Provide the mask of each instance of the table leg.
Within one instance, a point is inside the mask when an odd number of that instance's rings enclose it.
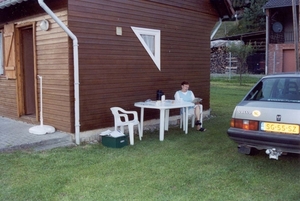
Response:
[[[186,114],[185,119],[185,134],[189,133],[188,132],[188,114],[189,110],[188,112],[189,108],[187,106],[186,109],[185,116]]]
[[[160,126],[159,137],[160,141],[163,141],[164,139],[164,126],[165,118],[164,120],[165,116],[165,109],[160,109]]]
[[[169,109],[166,109],[165,112],[165,117],[164,128],[167,132],[168,131],[169,123]]]
[[[140,121],[140,126],[141,132],[140,130],[141,133],[142,138],[143,136],[143,128],[144,114],[144,109],[145,108],[141,107]]]

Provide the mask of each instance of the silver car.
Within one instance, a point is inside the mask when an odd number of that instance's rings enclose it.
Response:
[[[299,133],[300,117],[300,94],[299,90],[300,86],[300,74],[278,74],[274,75],[267,75],[260,79],[235,108],[233,112],[230,127],[227,132],[229,137],[238,144],[238,152],[246,154],[254,154],[261,150],[265,150],[271,159],[277,159],[283,153],[295,153],[300,154],[300,137]]]

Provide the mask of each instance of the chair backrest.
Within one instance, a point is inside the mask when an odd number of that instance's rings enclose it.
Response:
[[[118,107],[111,107],[110,109],[113,115],[116,115],[114,114],[118,115],[120,113],[118,111],[122,108]]]
[[[122,117],[125,118],[124,115],[124,114],[119,113],[123,111],[123,109],[119,107],[111,107],[110,109],[114,117],[114,119],[115,125],[119,125],[119,124],[124,122],[123,120],[122,122]]]

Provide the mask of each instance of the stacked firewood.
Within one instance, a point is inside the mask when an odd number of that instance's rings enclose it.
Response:
[[[211,49],[211,54],[210,61],[211,59],[210,66],[210,73],[219,73],[224,74],[226,71],[226,66],[228,66],[228,59],[227,59],[229,55],[226,51],[226,47],[214,47],[212,48]]]

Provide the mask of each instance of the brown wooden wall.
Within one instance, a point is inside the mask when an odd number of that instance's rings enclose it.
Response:
[[[156,90],[161,89],[165,94],[167,99],[173,99],[175,91],[180,89],[180,83],[184,80],[190,81],[190,88],[198,97],[202,97],[205,111],[209,109],[210,77],[210,32],[218,18],[208,0],[194,0],[185,1],[155,0],[69,0],[68,7],[69,27],[78,38],[79,46],[80,98],[80,115],[81,131],[113,126],[113,117],[109,108],[113,106],[119,106],[129,110],[140,110],[133,106],[134,102],[156,98]],[[161,71],[159,71],[131,29],[131,26],[161,30]],[[146,119],[158,118],[159,111],[145,110]],[[122,36],[116,36],[116,27],[122,27],[123,32]],[[179,114],[179,111],[173,111],[172,114]]]
[[[17,111],[16,102],[16,84],[14,80],[6,80],[6,78],[4,77],[0,77],[0,94],[1,92],[0,101],[0,115],[3,116],[10,118],[16,118]]]
[[[49,31],[42,31],[38,26],[36,33],[36,39],[37,69],[37,74],[43,76],[43,111],[44,123],[58,128],[56,129],[71,132],[74,126],[74,120],[73,116],[74,112],[73,80],[73,63],[70,64],[70,52],[69,45],[70,47],[69,37],[61,27],[50,18],[50,16],[44,16],[40,19],[47,19],[50,23],[50,27]],[[54,12],[66,26],[68,23],[66,10]]]

